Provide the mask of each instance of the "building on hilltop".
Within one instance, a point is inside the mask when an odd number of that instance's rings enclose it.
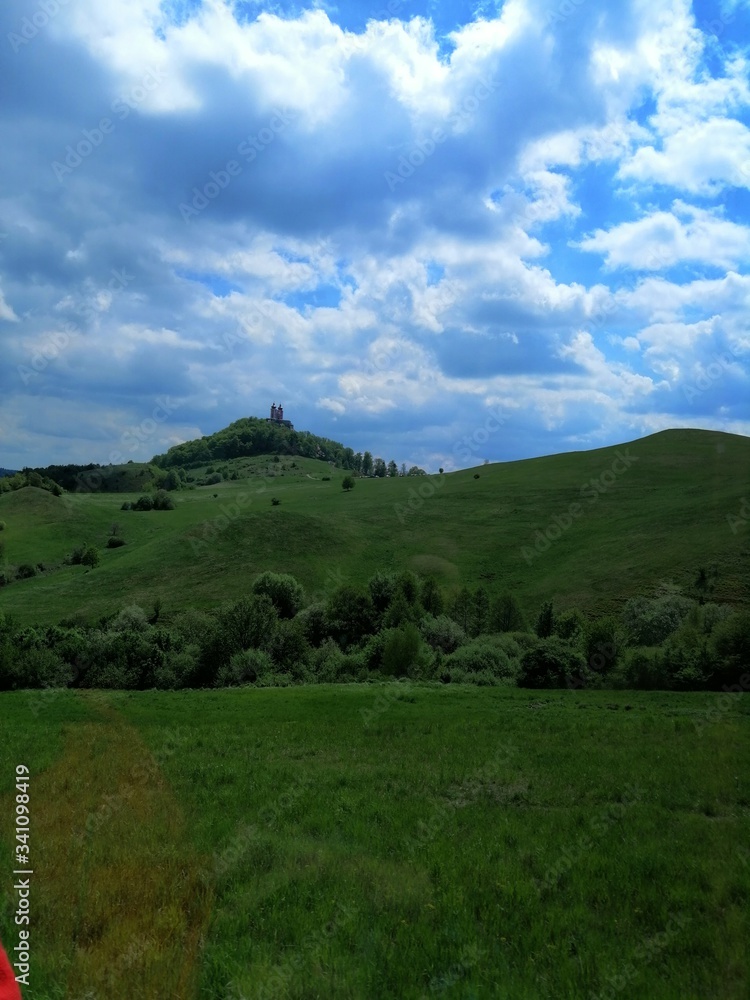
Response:
[[[275,402],[271,404],[270,417],[266,418],[266,421],[282,425],[291,429],[293,429],[293,424],[288,420],[283,418],[283,407],[281,403],[277,408]]]

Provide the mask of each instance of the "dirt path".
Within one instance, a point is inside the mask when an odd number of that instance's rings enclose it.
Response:
[[[102,721],[71,725],[62,757],[35,781],[34,879],[35,901],[34,931],[48,970],[53,968],[71,1000],[193,1000],[196,990],[201,942],[210,914],[211,894],[201,876],[207,865],[190,846],[184,816],[155,759],[134,727],[128,724],[102,699],[93,700]]]

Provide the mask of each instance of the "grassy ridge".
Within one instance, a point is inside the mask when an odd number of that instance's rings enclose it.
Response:
[[[118,521],[128,545],[102,554],[102,565],[88,572],[76,565],[1,589],[0,607],[26,621],[55,621],[79,611],[89,617],[109,613],[133,600],[147,607],[160,597],[167,612],[188,605],[208,607],[246,592],[255,574],[267,569],[295,574],[309,592],[319,592],[343,582],[364,583],[378,568],[410,568],[435,577],[446,589],[483,582],[490,591],[512,590],[530,613],[544,600],[553,596],[559,608],[575,605],[598,613],[615,609],[624,599],[669,580],[689,590],[701,565],[718,567],[715,599],[747,605],[750,593],[750,551],[746,520],[733,532],[726,517],[738,514],[750,490],[750,439],[716,432],[686,430],[663,432],[624,446],[482,467],[432,478],[361,479],[350,494],[341,490],[342,472],[314,460],[297,459],[298,469],[271,480],[248,479],[176,493],[176,511],[139,513],[119,511],[122,500],[136,495],[70,494],[58,500],[28,489],[0,497],[0,517],[9,525],[1,537],[9,563],[57,561],[83,540],[103,547],[110,524]],[[272,494],[282,502],[272,508]]]
[[[541,1000],[626,996],[659,1000],[739,1000],[747,996],[750,974],[746,944],[750,923],[750,766],[750,730],[744,698],[733,698],[709,725],[705,716],[717,698],[694,694],[536,692],[414,685],[342,687],[110,695],[106,698],[121,719],[98,728],[133,733],[128,760],[160,761],[160,775],[142,789],[190,820],[187,829],[165,825],[161,857],[194,883],[198,862],[213,896],[195,995],[208,1000],[255,998],[414,1000],[433,996]],[[112,897],[107,857],[119,857],[124,830],[133,858],[152,848],[153,830],[139,828],[126,773],[80,755],[75,787],[87,785],[87,766],[112,778],[106,794],[123,807],[103,813],[82,855],[92,859],[85,894],[96,901],[102,941],[116,924],[132,929],[116,941],[123,957],[143,938],[143,926],[128,909],[135,897]],[[1,696],[10,742],[22,741],[30,722],[25,694]],[[70,739],[87,727],[72,695],[65,693],[47,709],[57,720],[70,711]],[[54,937],[54,907],[35,931],[37,963]],[[166,896],[148,916],[150,929],[181,919]],[[109,969],[141,974],[142,953],[127,962],[113,951]],[[97,815],[104,787],[96,778],[93,794],[78,804]],[[48,968],[38,1000],[57,998],[53,971]],[[148,969],[159,969],[157,948],[143,969],[142,995],[150,997]],[[69,941],[97,953],[82,924]],[[29,760],[37,787],[41,784],[34,750]],[[34,848],[44,856],[44,831],[39,831]],[[110,995],[125,996],[116,977]],[[14,940],[7,919],[0,931]],[[2,773],[11,770],[5,749]]]

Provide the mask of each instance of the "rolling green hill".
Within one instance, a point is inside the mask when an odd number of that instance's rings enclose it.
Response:
[[[50,567],[32,578],[0,588],[0,609],[26,621],[54,622],[78,613],[93,619],[134,601],[148,608],[160,597],[166,614],[185,606],[209,607],[246,593],[255,575],[266,569],[295,574],[312,597],[344,583],[364,583],[378,568],[406,568],[435,577],[446,590],[483,583],[490,592],[512,591],[527,610],[534,613],[544,599],[554,598],[557,607],[577,606],[598,613],[616,609],[627,598],[671,581],[690,594],[699,568],[717,568],[713,600],[750,605],[750,546],[747,523],[750,512],[750,438],[701,430],[670,430],[621,446],[485,466],[441,476],[358,479],[352,492],[342,491],[343,471],[319,460],[300,458],[273,463],[273,457],[233,460],[246,478],[173,493],[176,510],[147,512],[120,511],[121,502],[139,494],[70,493],[58,498],[30,487],[0,497],[0,519],[7,524],[0,537],[6,563]],[[66,553],[86,542],[102,549],[98,568],[61,565]],[[114,524],[128,544],[115,550],[104,547]]]

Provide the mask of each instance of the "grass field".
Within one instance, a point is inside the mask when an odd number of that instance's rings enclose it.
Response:
[[[747,702],[741,696],[606,692],[548,692],[395,684],[203,692],[113,694],[38,692],[1,694],[0,847],[6,870],[0,935],[10,947],[17,941],[12,884],[12,782],[16,763],[31,768],[32,962],[30,995],[34,1000],[139,998],[225,1000],[259,998],[404,1000],[432,997],[574,1000],[612,996],[648,1000],[745,1000],[750,988],[750,731]]]
[[[420,478],[360,479],[350,494],[341,490],[342,471],[312,460],[296,459],[298,468],[264,481],[257,476],[273,465],[254,459],[256,477],[175,493],[177,509],[164,512],[122,512],[119,505],[136,494],[69,494],[61,498],[29,488],[0,496],[0,518],[8,525],[0,535],[9,564],[38,563],[59,567],[0,589],[0,611],[10,611],[23,622],[56,622],[79,612],[91,620],[134,601],[148,609],[160,597],[166,615],[187,606],[209,607],[246,593],[256,573],[266,570],[293,573],[311,594],[329,592],[342,583],[363,584],[377,569],[406,567],[437,579],[446,590],[483,583],[492,592],[512,591],[531,616],[548,597],[561,608],[575,605],[595,613],[612,611],[633,594],[649,593],[664,579],[689,590],[701,566],[718,568],[714,599],[746,606],[750,603],[750,544],[745,513],[750,492],[750,439],[718,432],[686,430],[663,432],[625,446],[480,467],[426,480]],[[95,570],[60,565],[68,552],[85,541],[102,549],[102,562]],[[112,524],[118,523],[127,544],[118,550],[104,548]],[[571,504],[579,504],[580,512],[571,516]],[[247,471],[248,459],[234,460]]]

